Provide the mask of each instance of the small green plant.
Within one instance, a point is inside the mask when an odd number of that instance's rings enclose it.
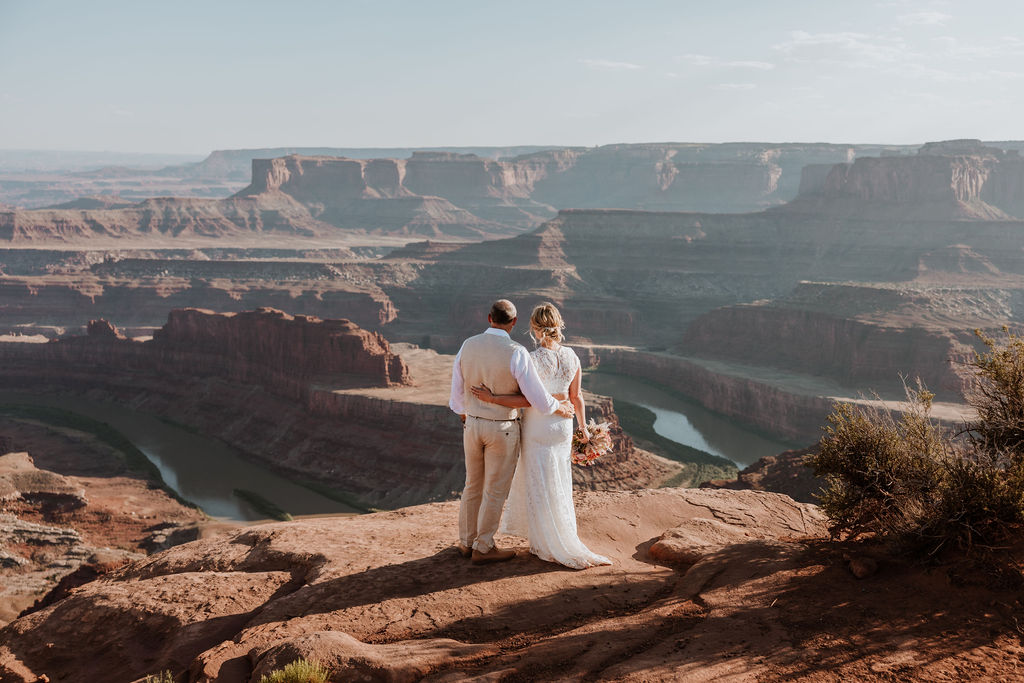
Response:
[[[149,675],[144,679],[144,683],[175,683],[174,677],[171,671],[165,670],[155,674]]]
[[[328,683],[328,671],[318,663],[303,659],[299,659],[285,666],[284,668],[272,671],[260,678],[260,683]]]

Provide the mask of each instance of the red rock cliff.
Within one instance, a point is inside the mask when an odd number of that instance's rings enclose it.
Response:
[[[683,341],[686,350],[706,356],[736,361],[747,364],[781,368],[832,379],[845,386],[861,390],[898,388],[901,376],[920,377],[928,387],[956,401],[963,388],[963,381],[953,364],[962,346],[954,333],[916,327],[889,326],[813,311],[754,304],[720,308],[701,316],[688,329]]]
[[[303,396],[310,380],[325,379],[336,385],[386,386],[410,383],[408,369],[403,360],[391,352],[388,342],[378,334],[364,330],[345,319],[325,320],[304,316],[291,316],[275,309],[263,308],[243,313],[217,313],[200,309],[176,309],[170,313],[167,325],[155,332],[152,342],[129,341],[106,321],[90,321],[87,336],[61,339],[44,344],[0,344],[0,358],[14,363],[22,359],[47,360],[56,365],[67,364],[73,367],[119,367],[157,372],[167,375],[189,377],[221,376],[249,384],[261,385],[274,392],[293,397]]]
[[[292,316],[275,309],[261,308],[254,311],[235,313],[217,313],[200,309],[179,309],[171,312],[166,325],[154,333],[153,344],[165,358],[176,352],[195,358],[198,367],[214,369],[219,365],[227,367],[240,364],[248,368],[259,368],[267,374],[288,376],[298,380],[342,374],[356,375],[382,385],[409,383],[408,369],[400,358],[392,353],[387,341],[378,334],[366,331],[346,319],[326,320],[304,316]]]

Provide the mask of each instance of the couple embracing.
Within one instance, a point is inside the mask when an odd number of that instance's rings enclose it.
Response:
[[[530,318],[530,331],[538,346],[532,353],[509,337],[517,321],[517,310],[509,300],[495,301],[488,316],[489,329],[464,341],[454,363],[449,407],[463,419],[466,478],[459,517],[459,551],[478,565],[512,559],[516,552],[494,546],[494,534],[499,531],[529,539],[530,551],[544,560],[578,569],[610,563],[609,559],[591,552],[578,538],[572,491],[571,454],[573,414],[586,435],[579,359],[571,349],[561,345],[564,324],[558,310],[550,302],[536,306]]]

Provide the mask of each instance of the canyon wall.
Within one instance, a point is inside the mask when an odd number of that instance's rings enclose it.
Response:
[[[577,348],[584,366],[648,381],[695,400],[706,408],[734,419],[738,422],[796,443],[816,442],[821,436],[821,429],[834,405],[833,399],[814,393],[799,393],[791,389],[738,374],[730,374],[713,365],[665,353],[646,352],[618,347],[594,346]]]
[[[255,311],[228,314],[196,309],[172,310],[164,327],[154,332],[151,344],[159,349],[163,357],[185,356],[193,374],[202,370],[227,369],[230,376],[244,381],[262,383],[268,378],[289,377],[291,381],[301,382],[339,376],[352,377],[361,384],[367,382],[384,386],[410,383],[408,368],[400,357],[392,353],[388,343],[380,334],[363,330],[347,319],[322,320],[305,316],[292,316],[276,309],[262,308]],[[254,368],[264,374],[253,376]],[[209,363],[201,363],[200,359],[209,359]]]
[[[900,375],[912,378],[919,377],[933,390],[958,401],[967,383],[954,363],[962,358],[964,345],[953,332],[916,327],[886,326],[826,313],[766,305],[750,304],[716,309],[695,320],[683,337],[682,345],[688,352],[755,365],[787,369],[806,374],[827,377],[853,389],[889,390],[900,387]]]
[[[386,197],[399,196],[402,192],[442,197],[487,219],[498,219],[497,206],[517,206],[528,213],[550,217],[553,208],[633,208],[653,210],[750,211],[785,202],[796,197],[802,168],[809,164],[850,162],[859,155],[876,153],[884,149],[865,145],[747,143],[718,144],[648,143],[610,145],[594,148],[553,148],[497,157],[437,150],[411,150],[411,154],[371,160],[364,155],[343,159],[321,156],[309,157],[307,152],[252,159],[252,185],[240,194],[249,195],[278,188],[302,199],[307,191],[297,186],[334,188],[334,199],[359,197],[363,193]],[[907,153],[917,147],[897,147],[892,149]],[[220,165],[210,158],[210,168]],[[328,196],[318,192],[319,202]]]
[[[332,381],[340,385],[387,386],[410,383],[408,368],[400,357],[391,352],[388,342],[377,333],[365,331],[347,320],[322,320],[305,316],[292,316],[276,309],[262,308],[240,313],[218,313],[197,309],[176,309],[171,311],[166,324],[154,332],[153,340],[140,342],[128,340],[106,321],[91,321],[84,337],[70,337],[39,344],[0,344],[0,353],[12,363],[41,361],[62,365],[90,367],[115,362],[132,371],[149,371],[168,376],[219,376],[249,384],[262,385],[285,396],[300,397],[309,381]]]
[[[177,175],[215,180],[228,179],[248,181],[254,160],[296,155],[310,156],[343,157],[362,160],[383,159],[405,159],[418,152],[443,152],[459,154],[470,154],[496,159],[534,153],[551,148],[544,146],[506,146],[502,147],[449,147],[427,148],[346,148],[324,147],[297,147],[226,150],[215,150],[205,159],[199,162],[178,166],[168,166],[161,172],[166,175]]]
[[[317,279],[291,282],[284,278],[249,280],[245,275],[260,272],[264,278],[273,264],[190,262],[148,261],[144,263],[128,262],[118,267],[112,276],[95,275],[71,279],[64,276],[25,276],[0,278],[0,333],[18,333],[25,326],[46,332],[48,336],[83,328],[91,318],[116,319],[126,326],[140,328],[140,334],[147,335],[152,328],[160,326],[172,308],[192,307],[222,310],[235,310],[265,306],[288,310],[295,314],[333,318],[343,311],[363,327],[377,329],[395,319],[398,310],[382,291],[357,287],[341,288]],[[295,272],[294,264],[286,264],[282,269],[286,274]],[[299,263],[300,269],[310,271],[309,267]]]
[[[81,244],[83,240],[136,240],[136,247],[140,238],[166,237],[181,240],[185,238],[217,238],[267,233],[296,237],[308,237],[330,231],[333,227],[317,220],[297,201],[283,194],[270,197],[222,199],[162,198],[147,199],[127,208],[96,210],[50,209],[0,211],[0,240],[16,244],[61,242]]]
[[[0,343],[0,384],[4,389],[38,393],[79,394],[126,405],[185,424],[210,437],[220,438],[287,476],[336,488],[369,504],[393,504],[448,496],[460,479],[461,460],[450,456],[462,442],[455,417],[446,409],[333,393],[349,387],[392,387],[411,383],[407,366],[380,335],[362,330],[345,320],[320,321],[267,309],[231,315],[194,310],[176,310],[151,342],[128,341],[105,321],[91,323],[88,335],[41,343]]]
[[[511,297],[524,313],[543,300],[563,308],[571,343],[616,344],[693,355],[823,377],[855,390],[867,390],[893,380],[899,373],[920,374],[937,390],[959,384],[949,360],[968,347],[969,330],[1024,322],[1024,252],[1019,248],[1024,221],[1006,217],[1024,189],[1016,174],[1021,161],[1013,154],[967,141],[924,146],[920,153],[862,158],[863,149],[849,146],[693,145],[633,145],[540,151],[504,160],[443,153],[418,154],[408,159],[373,160],[288,157],[254,163],[262,171],[249,194],[231,201],[291,207],[324,226],[332,211],[347,211],[367,225],[393,215],[395,231],[459,222],[463,202],[513,212],[566,197],[580,204],[646,202],[678,192],[688,183],[729,179],[769,199],[795,177],[787,171],[807,161],[800,198],[786,205],[746,214],[568,208],[535,230],[504,239],[455,246],[434,242],[398,249],[380,259],[357,258],[356,251],[333,258],[280,257],[227,260],[152,256],[101,260],[83,254],[50,269],[46,259],[2,266],[10,271],[0,279],[5,332],[84,324],[89,317],[115,318],[138,329],[159,324],[170,307],[193,306],[225,310],[269,304],[293,313],[335,318],[340,310],[363,328],[385,332],[389,338],[454,353],[462,339],[484,327],[489,304],[498,297]],[[823,285],[812,294],[795,296],[809,280]],[[528,342],[521,324],[516,339]],[[448,192],[451,198],[420,194]]]

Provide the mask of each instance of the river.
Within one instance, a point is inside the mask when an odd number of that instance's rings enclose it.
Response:
[[[241,457],[237,451],[221,441],[201,435],[153,416],[114,404],[97,402],[76,396],[56,397],[0,392],[0,403],[49,406],[73,412],[108,424],[126,437],[157,466],[165,482],[183,498],[197,504],[211,517],[235,521],[251,521],[265,519],[265,515],[235,496],[232,490],[241,489],[256,492],[294,516],[303,515],[355,513],[359,511],[295,483]]]
[[[799,446],[779,440],[745,427],[732,419],[706,409],[695,402],[683,399],[652,384],[624,376],[598,372],[584,374],[583,383],[585,388],[595,393],[643,406],[655,414],[654,431],[667,439],[731,460],[742,468],[767,455],[772,455]]]

